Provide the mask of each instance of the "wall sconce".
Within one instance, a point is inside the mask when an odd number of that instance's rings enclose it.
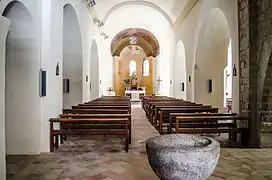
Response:
[[[46,96],[46,76],[47,72],[45,70],[41,69],[40,68],[39,76],[40,76],[39,91],[40,91],[39,93],[40,97],[42,97]]]
[[[88,75],[86,75],[86,82],[88,82]]]
[[[170,85],[174,84],[173,83],[172,79],[171,81],[170,79]]]
[[[212,79],[209,79],[208,82],[208,92],[211,93],[212,91]]]
[[[236,65],[234,63],[233,72],[233,76],[237,76],[237,72]]]
[[[59,63],[57,63],[56,70],[56,76],[59,76]]]
[[[180,91],[184,91],[185,87],[185,83],[183,82],[181,83],[180,84]]]
[[[63,93],[69,93],[70,91],[70,79],[66,78],[64,79],[63,80]]]
[[[189,76],[189,82],[191,82],[191,76]]]

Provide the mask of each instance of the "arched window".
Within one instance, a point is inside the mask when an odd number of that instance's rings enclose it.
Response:
[[[143,76],[149,76],[149,62],[146,58],[146,60],[144,60],[143,67]]]
[[[130,77],[132,75],[134,74],[132,73],[136,73],[136,61],[135,60],[131,60],[129,64]]]

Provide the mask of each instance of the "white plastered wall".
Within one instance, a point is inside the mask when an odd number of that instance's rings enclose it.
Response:
[[[196,52],[194,72],[195,93],[194,97],[196,102],[202,102],[200,103],[210,104],[215,107],[219,108],[220,112],[224,112],[224,103],[223,99],[224,95],[224,70],[227,65],[228,48],[229,40],[229,31],[227,23],[223,13],[217,8],[213,8],[206,14],[205,22],[202,26],[201,30],[199,34],[199,38],[197,47]],[[208,92],[208,79],[212,80],[212,92]]]
[[[238,69],[238,25],[237,18],[238,20],[237,9],[237,4],[236,0],[229,0],[225,1],[219,0],[210,0],[208,1],[199,1],[191,11],[190,13],[179,27],[175,32],[177,41],[182,40],[185,46],[187,78],[187,89],[186,87],[187,95],[187,99],[194,101],[195,100],[194,93],[194,68],[196,52],[197,42],[198,44],[200,30],[202,26],[205,21],[203,21],[209,11],[213,8],[219,8],[226,17],[230,33],[230,36],[232,40],[233,64],[236,64],[236,68]],[[233,77],[232,94],[233,104],[233,112],[239,112],[239,77]],[[191,82],[188,82],[189,76],[191,76]]]
[[[5,135],[5,85],[4,87],[5,81],[5,58],[6,46],[5,48],[6,42],[6,38],[9,28],[10,24],[10,20],[7,19],[1,16],[0,17],[0,65],[0,179],[6,180],[6,160],[5,162],[6,151],[5,140],[6,142]]]
[[[143,5],[132,5],[128,6],[122,7],[112,12],[105,23],[104,32],[109,35],[109,38],[105,40],[101,38],[102,39],[98,41],[99,57],[100,78],[102,81],[100,93],[105,94],[108,87],[113,87],[113,62],[110,49],[111,41],[117,33],[125,29],[130,28],[142,28],[151,32],[158,39],[160,46],[160,55],[155,59],[156,66],[157,78],[159,76],[163,79],[162,86],[162,94],[166,95],[170,95],[171,61],[172,50],[171,47],[173,39],[173,36],[169,35],[170,28],[169,23],[166,19],[161,13],[150,7]],[[135,16],[135,14],[145,14],[140,16]]]
[[[9,4],[10,1],[3,1],[0,7],[1,14],[3,14],[6,7],[10,5],[8,10],[6,10],[4,15],[11,20],[10,33],[7,39],[7,47],[5,61],[6,65],[4,79],[5,77],[5,82],[0,86],[5,87],[5,111],[6,153],[9,154],[38,154],[40,151],[40,135],[41,125],[40,121],[41,113],[41,101],[39,95],[39,73],[40,65],[39,38],[38,27],[36,22],[37,18],[34,18],[35,11],[30,10],[39,4],[37,3],[30,5],[29,1],[15,2],[13,4]]]
[[[37,127],[35,124],[29,125],[38,129],[38,133],[36,137],[39,141],[38,148],[33,148],[36,152],[34,153],[49,152],[49,118],[57,116],[61,111],[62,107],[62,69],[63,47],[62,38],[63,32],[62,28],[63,22],[63,6],[68,3],[72,5],[77,13],[78,18],[81,31],[81,36],[83,37],[82,44],[83,69],[82,76],[85,80],[85,74],[89,74],[89,64],[90,40],[93,35],[95,30],[93,27],[90,15],[85,5],[82,1],[72,0],[61,0],[57,1],[47,0],[35,0],[37,1],[29,0],[20,0],[25,6],[31,15],[35,29],[35,34],[37,38],[37,44],[38,48],[37,53],[40,53],[41,60],[37,59],[40,63],[40,68],[41,68],[47,71],[47,96],[40,99],[40,103],[41,111],[37,120],[42,123]],[[89,100],[89,84],[83,81],[82,86],[83,96],[81,101],[85,101]],[[2,0],[0,4],[0,12],[2,13],[7,5],[12,1],[10,0]],[[56,66],[58,62],[60,66],[60,76],[56,76]],[[3,143],[1,140],[1,148],[4,147]],[[0,47],[4,46],[3,42],[1,42]],[[11,128],[16,128],[16,126],[11,126]],[[2,83],[1,87],[5,87]],[[20,142],[18,142],[18,146],[20,146]],[[2,23],[0,28],[3,28]],[[22,147],[17,149],[22,150]],[[37,72],[37,78],[39,72]]]
[[[179,98],[186,99],[186,83],[187,85],[186,76],[187,78],[186,69],[186,62],[185,49],[183,44],[182,41],[179,41],[176,47],[176,51],[173,64],[173,94],[175,98]],[[184,83],[184,92],[182,89],[182,83]]]
[[[85,81],[85,77],[89,72],[89,62],[90,40],[93,35],[94,29],[92,25],[91,17],[85,5],[82,1],[72,0],[60,0],[56,1],[50,0],[43,0],[43,4],[42,8],[44,13],[43,14],[43,37],[43,46],[42,51],[44,51],[42,64],[43,68],[47,69],[48,73],[48,81],[47,88],[48,94],[43,100],[43,113],[42,111],[43,119],[43,138],[41,144],[41,152],[49,152],[49,126],[48,119],[51,117],[55,117],[61,113],[62,109],[63,99],[62,100],[63,92],[63,70],[62,72],[63,64],[63,8],[66,4],[70,4],[75,10],[80,28],[80,31],[82,39],[81,44],[82,42],[82,77],[83,81],[81,85],[82,85],[82,102],[88,101],[90,99],[89,90],[89,84]],[[59,63],[60,75],[56,77],[56,69],[57,63]]]
[[[83,81],[82,70],[82,62],[83,64],[82,55],[82,45],[81,41],[82,41],[80,29],[78,21],[77,16],[72,6],[68,4],[64,6],[63,13],[64,13],[63,20],[63,78],[67,78],[70,80],[69,89],[69,93],[63,93],[63,108],[67,109],[74,105],[78,105],[76,104],[82,103],[83,99],[82,94],[83,93],[82,86]]]
[[[91,82],[90,97],[92,99],[94,99],[99,97],[99,86],[100,88],[99,81],[99,61],[98,50],[97,43],[95,39],[93,39],[91,45],[90,65],[90,84]]]

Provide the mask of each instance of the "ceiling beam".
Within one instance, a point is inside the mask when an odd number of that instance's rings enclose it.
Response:
[[[175,33],[178,28],[180,26],[190,13],[191,11],[195,6],[199,0],[188,0],[185,5],[179,16],[176,20],[172,27],[172,29]]]

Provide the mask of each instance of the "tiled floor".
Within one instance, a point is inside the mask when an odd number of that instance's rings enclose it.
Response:
[[[133,116],[132,143],[129,153],[124,153],[123,148],[122,139],[114,137],[92,136],[74,137],[69,139],[65,144],[60,146],[60,148],[57,152],[48,154],[42,154],[36,157],[22,156],[9,156],[7,161],[8,175],[8,180],[157,180],[148,163],[144,143],[147,138],[158,135],[157,131],[151,126],[145,117],[144,113],[139,106],[133,106],[132,112]],[[272,179],[272,149],[244,149],[222,148],[219,163],[213,175],[209,180],[218,180],[223,179],[230,180],[234,179],[241,180],[247,179],[254,180]],[[233,144],[224,144],[224,146],[230,145],[233,146]],[[222,140],[220,136],[216,138]]]

